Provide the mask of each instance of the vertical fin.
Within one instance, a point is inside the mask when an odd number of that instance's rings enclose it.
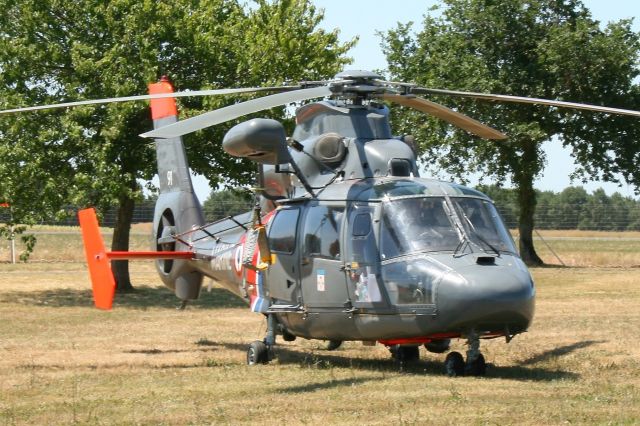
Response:
[[[155,249],[159,251],[191,251],[190,247],[177,240],[171,248],[157,241],[172,234],[184,232],[204,224],[204,218],[201,206],[193,189],[185,148],[181,137],[165,139],[159,139],[155,141],[160,189],[154,216]],[[180,299],[187,300],[198,298],[203,277],[189,261],[177,260],[158,260],[156,265],[164,284],[171,288]],[[151,100],[151,106],[154,130],[178,121],[175,98],[164,98]],[[173,87],[167,78],[163,77],[160,81],[149,85],[149,94],[173,93]]]
[[[177,191],[193,192],[193,189],[184,146],[181,137],[166,139],[156,139],[155,143],[156,147],[158,172],[160,183],[160,194]],[[178,113],[175,98],[151,99],[151,110],[154,127],[156,129],[178,122]],[[149,94],[160,94],[173,93],[173,87],[165,75],[158,83],[149,84]]]
[[[102,237],[100,233],[95,210],[91,208],[79,210],[78,216],[81,228],[86,257],[91,279],[95,306],[100,309],[109,310],[112,308],[116,285],[110,265],[109,259],[107,255]]]

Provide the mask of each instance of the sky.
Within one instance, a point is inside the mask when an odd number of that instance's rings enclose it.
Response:
[[[412,20],[419,29],[423,16],[430,7],[440,2],[433,0],[406,0],[384,1],[362,0],[312,0],[317,7],[324,9],[325,17],[322,27],[329,30],[336,28],[340,29],[340,41],[347,41],[359,36],[358,44],[347,54],[355,60],[347,69],[358,69],[369,70],[386,68],[386,62],[380,48],[380,38],[376,35],[376,31],[384,32],[395,27],[398,22],[405,23]],[[589,192],[601,187],[609,194],[617,191],[626,196],[634,196],[632,187],[624,184],[620,187],[615,184],[604,182],[590,182],[586,184],[579,182],[570,182],[569,176],[575,168],[568,150],[564,149],[559,142],[552,141],[544,144],[548,162],[543,176],[536,181],[534,185],[537,189],[559,192],[569,185],[583,185]],[[640,32],[640,0],[582,0],[594,18],[604,23],[635,17],[634,29]],[[199,177],[194,180],[194,188],[202,203],[208,197],[210,190],[205,178]],[[471,176],[471,185],[477,183],[476,176]],[[486,179],[483,183],[492,183]]]

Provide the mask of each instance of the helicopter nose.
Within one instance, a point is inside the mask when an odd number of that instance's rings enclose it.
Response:
[[[535,293],[533,282],[524,265],[476,265],[459,268],[446,274],[438,286],[437,295],[437,306],[443,323],[451,325],[451,331],[463,331],[474,329],[478,332],[505,332],[513,334],[526,330],[533,317]]]

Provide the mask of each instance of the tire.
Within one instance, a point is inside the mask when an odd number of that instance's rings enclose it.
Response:
[[[434,353],[441,354],[448,351],[450,347],[450,339],[443,339],[441,340],[435,340],[424,345],[428,352]]]
[[[486,373],[486,364],[484,356],[480,354],[477,359],[473,362],[465,366],[465,374],[471,376],[484,376]]]
[[[342,345],[343,341],[339,340],[329,340],[329,341],[326,348],[329,351],[333,351],[337,349]]]
[[[249,346],[247,353],[247,365],[267,364],[269,360],[269,355],[268,348],[264,342],[260,341],[253,341]]]
[[[412,346],[394,345],[390,347],[390,351],[393,359],[398,362],[402,363],[411,362],[419,360],[419,346]]]
[[[462,355],[458,352],[451,352],[446,356],[444,364],[445,369],[446,373],[449,377],[456,377],[463,376],[465,372],[465,363]]]
[[[289,332],[288,330],[284,329],[283,328],[282,334],[283,340],[287,342],[291,342],[296,340],[296,336]]]

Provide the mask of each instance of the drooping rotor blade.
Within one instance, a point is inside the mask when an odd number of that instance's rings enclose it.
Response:
[[[470,133],[486,139],[502,140],[508,138],[505,134],[465,115],[452,110],[444,106],[413,95],[406,95],[384,94],[380,96],[386,100],[405,106],[413,108],[443,120],[460,128]]]
[[[162,94],[130,96],[70,102],[55,104],[1,110],[0,114],[5,114],[58,108],[73,107],[87,105],[102,104],[120,102],[136,101],[165,98],[192,97],[234,94],[273,91],[289,91],[299,89],[301,86],[278,86],[274,87],[248,88],[221,89],[217,89],[194,91],[186,91]]]
[[[271,95],[251,100],[214,110],[189,119],[141,134],[140,136],[148,138],[160,138],[164,139],[177,137],[218,124],[252,113],[298,101],[328,96],[332,94],[328,86],[321,86]]]
[[[640,117],[640,111],[600,106],[596,105],[544,99],[508,95],[492,94],[469,92],[440,89],[434,89],[418,87],[414,87],[410,89],[412,93],[431,94],[435,94],[464,97],[493,101],[519,103],[536,104],[551,106],[586,110],[613,114],[628,115]]]

